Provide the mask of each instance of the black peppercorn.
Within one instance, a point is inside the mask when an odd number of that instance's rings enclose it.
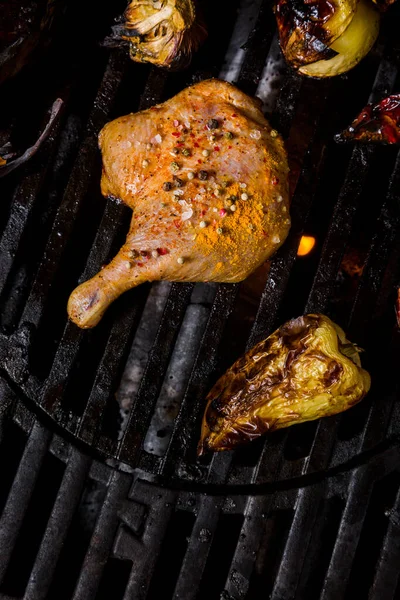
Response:
[[[217,129],[218,129],[219,125],[219,122],[215,119],[210,119],[207,124],[208,129],[212,130]]]
[[[173,177],[175,183],[178,188],[180,188],[184,186],[184,181],[178,177],[176,176]]]
[[[204,170],[200,170],[199,173],[199,179],[203,181],[204,181],[208,179],[208,172]]]

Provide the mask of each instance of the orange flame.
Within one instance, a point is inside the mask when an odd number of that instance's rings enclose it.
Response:
[[[305,256],[309,254],[311,252],[315,245],[316,241],[315,237],[311,236],[302,236],[301,240],[300,241],[297,253],[298,256]]]

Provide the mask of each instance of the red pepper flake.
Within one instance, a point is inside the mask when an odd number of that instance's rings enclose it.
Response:
[[[177,219],[176,218],[173,222],[174,226],[179,229],[181,226],[181,222],[182,224],[181,220]]]
[[[221,210],[220,208],[219,214],[221,217],[225,217],[227,213],[227,210],[223,208]]]
[[[191,134],[190,132],[190,137],[195,138],[195,134],[192,132]]]
[[[147,255],[147,251],[141,250],[143,251],[140,251],[141,256],[146,257]]]
[[[220,151],[220,147],[219,146],[215,146],[214,149],[214,151]]]
[[[181,133],[179,132],[172,132],[172,136],[176,137],[178,137],[176,138],[181,137]]]
[[[200,145],[196,142],[194,142],[194,147],[198,148],[199,146]]]
[[[180,141],[175,144],[179,147],[180,147],[184,146],[184,142]]]
[[[232,146],[228,146],[228,149],[232,149]]]
[[[277,177],[273,177],[271,181],[272,185],[276,186],[279,182],[279,179]]]
[[[237,114],[235,113],[234,112],[231,116],[234,118],[237,118]]]
[[[168,249],[164,248],[157,248],[157,250],[158,254],[162,256],[167,254],[169,253]]]
[[[135,264],[139,267],[143,267],[145,265],[143,263],[139,262],[138,262]]]
[[[202,160],[198,159],[197,163],[198,161],[198,164],[202,164]]]
[[[201,217],[205,216],[207,211],[206,210],[202,210],[200,214]]]

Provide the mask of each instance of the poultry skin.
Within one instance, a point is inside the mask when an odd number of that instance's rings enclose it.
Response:
[[[283,142],[263,116],[258,101],[249,97],[232,85],[215,78],[191,86],[164,103],[147,110],[118,118],[107,124],[99,134],[99,143],[103,160],[101,187],[102,194],[125,202],[134,212],[125,243],[113,260],[91,279],[78,286],[68,299],[69,318],[81,328],[91,328],[99,322],[108,306],[124,292],[146,281],[163,280],[193,282],[239,282],[249,275],[281,246],[289,232],[288,167]]]

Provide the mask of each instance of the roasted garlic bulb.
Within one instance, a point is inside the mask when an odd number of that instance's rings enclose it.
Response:
[[[130,57],[137,62],[149,62],[162,67],[178,69],[184,67],[190,62],[192,53],[197,49],[207,36],[205,25],[197,12],[194,0],[132,0],[124,13],[124,23],[113,28],[112,41],[117,42],[123,40],[129,44]],[[113,45],[108,39],[108,45]]]
[[[281,47],[287,61],[301,73],[313,77],[327,77],[341,74],[346,72],[352,68],[370,51],[378,35],[380,18],[378,13],[369,0],[313,0],[306,2],[302,0],[278,0],[276,7],[276,15]]]
[[[289,321],[239,359],[219,380],[207,396],[207,402],[198,449],[199,456],[208,450],[219,451],[231,449],[238,445],[252,440],[267,432],[342,412],[359,402],[370,389],[370,376],[361,366],[358,347],[348,341],[342,329],[322,314],[309,314]]]

